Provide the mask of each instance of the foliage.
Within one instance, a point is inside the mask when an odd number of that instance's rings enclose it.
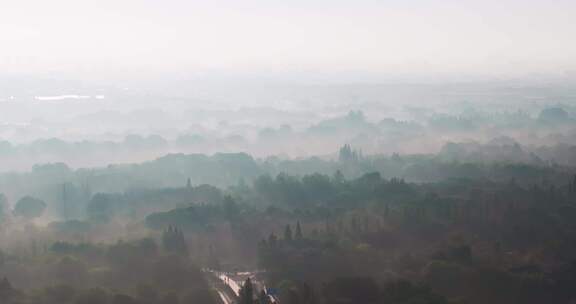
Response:
[[[27,219],[31,219],[39,217],[43,214],[47,206],[45,202],[39,199],[30,196],[26,196],[17,201],[13,211],[13,215],[23,217]]]

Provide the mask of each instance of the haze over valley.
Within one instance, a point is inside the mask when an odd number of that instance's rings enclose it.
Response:
[[[82,1],[64,0],[20,0],[0,4],[0,304],[532,304],[576,302],[576,42],[576,4],[572,1],[511,0],[341,1],[121,0]]]

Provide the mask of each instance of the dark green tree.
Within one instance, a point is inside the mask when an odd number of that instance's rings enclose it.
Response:
[[[92,197],[87,206],[86,212],[88,217],[91,221],[100,222],[108,222],[112,217],[114,213],[115,198],[112,194],[98,193]]]
[[[287,225],[286,225],[284,233],[284,240],[288,242],[290,242],[294,239],[293,238],[292,230],[289,224]]]
[[[17,201],[13,211],[14,216],[20,216],[29,219],[40,217],[44,212],[47,206],[45,202],[39,199],[30,196],[26,196]]]
[[[239,293],[239,304],[252,304],[254,303],[253,296],[253,285],[250,278],[247,278],[244,284]]]
[[[303,239],[303,236],[300,223],[298,220],[296,227],[295,236],[295,240],[300,241]]]
[[[5,195],[1,193],[0,194],[0,225],[4,224],[6,222],[9,210],[8,201]]]
[[[7,301],[7,303],[11,303],[9,302],[13,300],[18,296],[18,291],[14,289],[11,284],[8,280],[7,278],[4,278],[0,280],[0,303],[4,303],[1,301]]]
[[[574,175],[569,183],[568,187],[569,193],[573,195],[576,194],[576,175]]]
[[[188,255],[188,249],[182,230],[174,226],[170,225],[163,233],[162,238],[162,243],[165,251],[185,256]]]

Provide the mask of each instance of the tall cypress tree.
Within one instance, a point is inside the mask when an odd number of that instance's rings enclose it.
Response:
[[[252,283],[250,278],[247,278],[241,290],[240,291],[240,296],[239,303],[242,304],[253,304],[253,288]]]
[[[166,251],[183,255],[188,255],[188,250],[187,246],[182,230],[172,225],[170,225],[163,233],[162,238],[162,242],[163,246]]]
[[[284,240],[288,242],[291,242],[293,239],[292,231],[290,225],[288,224],[285,229],[284,234]]]
[[[302,240],[303,238],[302,230],[301,229],[300,223],[298,220],[297,222],[295,234],[295,239],[298,241]]]

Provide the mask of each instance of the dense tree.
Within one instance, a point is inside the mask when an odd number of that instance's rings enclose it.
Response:
[[[107,222],[111,219],[114,214],[114,209],[118,207],[117,205],[118,201],[116,196],[114,195],[102,193],[98,193],[93,196],[87,206],[86,212],[89,219],[96,222]]]
[[[303,235],[300,223],[298,220],[296,227],[295,238],[295,240],[300,241],[303,239]]]
[[[212,276],[199,268],[245,271],[260,270],[257,277],[278,294],[281,303],[311,304],[316,303],[447,303],[444,296],[472,304],[493,303],[567,303],[576,297],[572,287],[576,281],[572,264],[575,254],[576,208],[574,204],[574,169],[548,164],[534,164],[449,161],[433,155],[372,156],[351,161],[309,160],[254,160],[256,164],[271,174],[256,178],[253,185],[245,184],[223,190],[207,185],[195,186],[182,184],[187,175],[199,183],[186,166],[216,162],[220,165],[229,162],[240,172],[248,163],[231,156],[208,157],[180,155],[154,162],[160,168],[173,167],[181,171],[173,177],[175,189],[156,184],[150,189],[133,189],[118,193],[95,194],[91,200],[73,199],[72,186],[66,188],[67,201],[86,208],[88,219],[51,222],[45,230],[25,222],[26,227],[7,230],[18,236],[29,236],[29,241],[3,243],[7,253],[0,260],[0,269],[17,287],[26,286],[21,293],[10,287],[20,298],[17,303],[75,304],[87,299],[86,295],[93,286],[102,286],[106,304],[118,302],[143,304],[208,303],[214,299],[206,280]],[[254,282],[252,302],[268,303],[272,298],[254,292],[258,284]],[[52,202],[60,198],[45,196],[45,190],[54,195],[54,187],[32,191]],[[461,145],[448,152],[467,153]],[[47,282],[61,285],[39,290]],[[90,182],[99,177],[83,172]],[[124,167],[128,173],[141,165]],[[515,146],[508,152],[521,153]],[[270,231],[283,233],[280,239]],[[211,173],[227,172],[227,167]],[[104,299],[92,296],[90,302]],[[106,189],[101,183],[96,189]],[[139,239],[144,234],[152,238]]]
[[[31,219],[39,217],[43,214],[47,206],[45,202],[39,199],[30,196],[26,196],[17,201],[13,211],[13,215],[23,217],[27,219]]]
[[[339,161],[344,163],[351,162],[356,162],[360,160],[362,156],[360,151],[354,150],[352,148],[349,144],[345,144],[344,146],[340,148],[339,153]]]
[[[165,251],[182,255],[188,255],[188,247],[182,231],[178,228],[174,226],[170,226],[166,229],[165,229],[162,235],[162,241],[163,247]]]
[[[8,201],[5,195],[1,193],[0,194],[0,228],[4,223],[5,225],[8,218],[9,210],[9,208]]]
[[[17,299],[20,295],[18,291],[12,287],[12,285],[8,280],[8,279],[4,277],[4,278],[0,279],[0,299],[7,301],[7,303],[11,303]]]
[[[290,226],[291,225],[286,225],[284,232],[284,240],[287,242],[291,242],[293,239],[293,235],[292,230]]]

